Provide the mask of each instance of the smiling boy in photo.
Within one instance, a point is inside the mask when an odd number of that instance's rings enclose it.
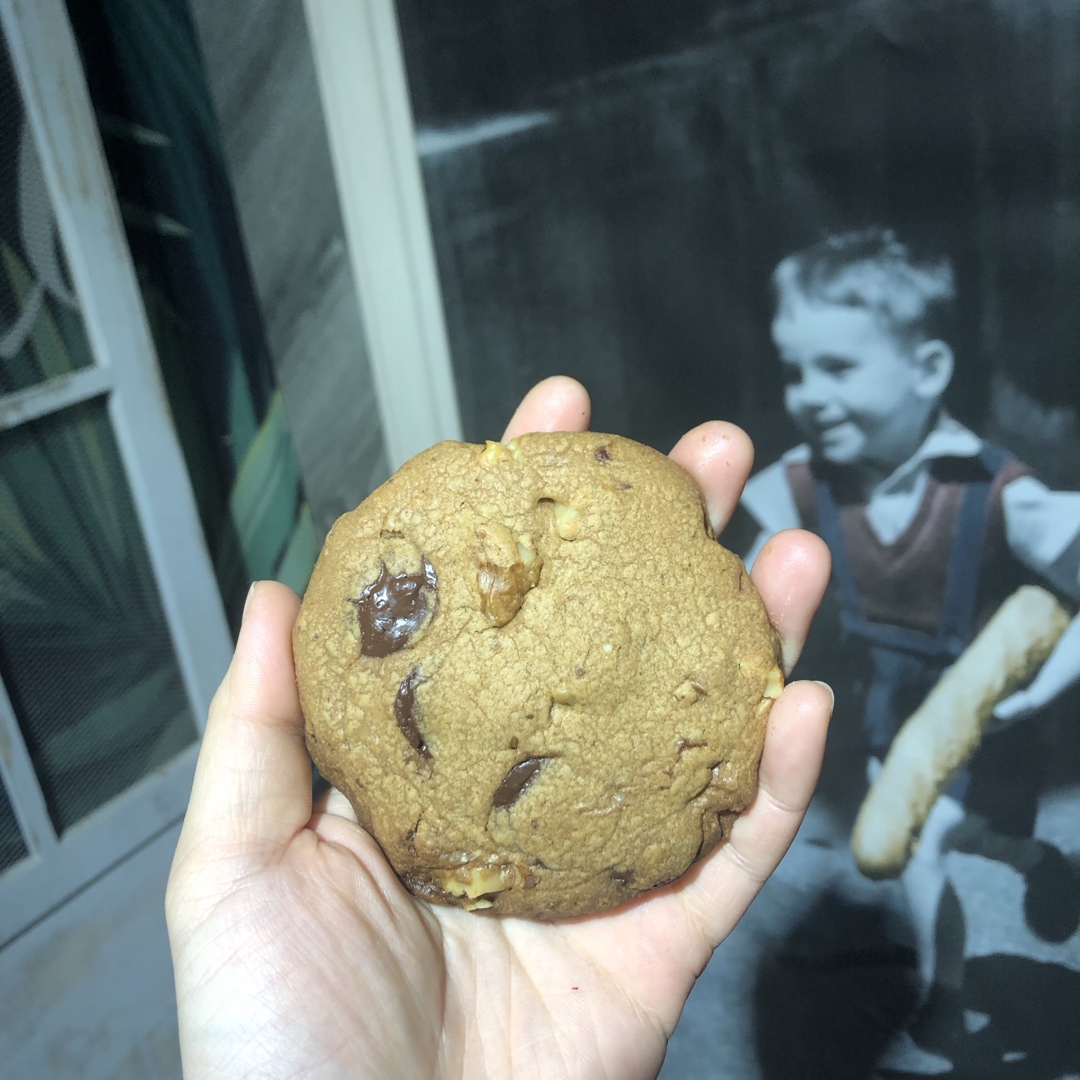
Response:
[[[951,418],[941,402],[954,373],[953,324],[956,285],[947,259],[921,256],[889,230],[871,229],[834,236],[782,260],[772,277],[776,306],[772,334],[784,372],[784,406],[806,440],[750,479],[741,502],[761,529],[745,560],[751,565],[769,536],[781,529],[800,526],[820,533],[833,554],[832,600],[839,618],[837,709],[862,725],[860,740],[867,756],[867,781],[874,778],[899,728],[1003,601],[1021,584],[1036,580],[1074,606],[1080,598],[1080,493],[1048,490],[1022,463]],[[911,1033],[922,1047],[948,1055],[963,1035],[964,915],[945,870],[943,843],[962,833],[971,850],[1008,863],[1026,876],[1026,924],[1044,940],[1061,941],[1075,933],[1080,915],[1077,875],[1057,848],[1031,837],[1030,826],[1011,838],[989,829],[971,797],[978,781],[976,761],[937,801],[903,878],[918,952],[923,1004]],[[1075,618],[1052,656],[1029,686],[997,704],[997,727],[1018,726],[1080,678],[1080,623]],[[851,737],[837,724],[836,737]]]

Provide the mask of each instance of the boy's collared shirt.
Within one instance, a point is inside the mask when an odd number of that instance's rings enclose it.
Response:
[[[1006,485],[1001,494],[1007,543],[1015,558],[1069,597],[1080,602],[1080,492],[1053,491],[1033,477],[1024,474]],[[983,450],[983,439],[944,413],[915,453],[874,489],[863,510],[868,524],[879,541],[888,547],[901,537],[914,521],[926,492],[930,465],[937,458],[974,458]],[[811,461],[810,447],[803,443],[784,454],[781,458],[750,478],[743,493],[742,505],[762,528],[744,561],[750,568],[770,535],[785,529],[803,526],[787,477],[789,465]]]

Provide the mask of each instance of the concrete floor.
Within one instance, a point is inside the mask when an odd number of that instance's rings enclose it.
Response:
[[[77,902],[66,904],[4,949],[0,970],[0,1080],[180,1080],[181,1074],[172,971],[164,919],[164,886],[180,829],[176,824],[79,894]]]

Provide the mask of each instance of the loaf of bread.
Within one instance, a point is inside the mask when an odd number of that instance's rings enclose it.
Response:
[[[934,803],[977,751],[997,703],[1032,678],[1053,650],[1071,617],[1049,592],[1034,586],[1024,586],[1011,595],[957,661],[949,667],[919,709],[902,725],[858,814],[851,841],[857,865],[868,878],[883,879],[899,876],[909,861]]]

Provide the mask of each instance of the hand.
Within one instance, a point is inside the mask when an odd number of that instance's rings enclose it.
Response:
[[[1000,701],[995,707],[986,728],[986,734],[995,734],[1008,728],[1019,721],[1028,718],[1046,704],[1041,695],[1033,693],[1030,687],[1013,693]]]
[[[1052,652],[1029,685],[1003,699],[996,705],[986,733],[997,733],[1043,710],[1063,693],[1080,682],[1080,614],[1071,620]]]
[[[692,984],[779,861],[795,835],[817,779],[832,700],[828,689],[813,683],[789,684],[771,710],[757,797],[724,844],[677,882],[607,914],[551,924],[477,915],[416,900],[403,889],[377,847],[336,791],[314,808],[292,663],[291,630],[300,601],[284,586],[265,581],[252,588],[232,665],[212,704],[189,806],[170,877],[166,906],[175,973],[184,1072],[187,1078],[401,1078],[654,1077]],[[782,637],[787,669],[794,664],[829,575],[828,554],[820,540],[805,532],[774,536],[758,559],[752,576]],[[730,516],[749,471],[753,447],[739,428],[713,421],[686,434],[671,453],[700,483],[716,531]],[[518,408],[504,439],[527,431],[585,429],[589,418],[589,397],[573,380],[555,377],[535,387]]]

